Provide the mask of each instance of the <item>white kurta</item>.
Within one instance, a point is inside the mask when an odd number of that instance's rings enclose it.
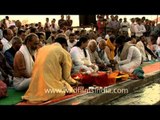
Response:
[[[144,45],[142,42],[143,41],[139,41],[138,43],[137,41],[136,47],[139,49],[143,59],[143,61],[146,61],[147,59]]]
[[[11,48],[12,45],[11,42],[10,42],[5,38],[3,37],[1,41],[3,45],[3,53],[7,50]]]
[[[140,66],[141,62],[142,59],[141,54],[139,50],[139,49],[134,46],[131,46],[128,51],[127,59],[121,61],[121,59],[120,61],[117,55],[116,58],[118,61],[119,67],[121,71],[132,73],[134,70],[136,68]]]
[[[145,25],[140,24],[142,25],[136,24],[134,29],[135,31],[135,36],[137,37],[141,37],[142,36],[145,31],[146,33],[146,30],[144,26]]]
[[[72,43],[68,40],[67,39],[68,49],[69,53],[71,49],[77,42],[77,40],[76,40]]]
[[[159,58],[160,56],[160,37],[158,37],[157,42],[157,46],[156,53],[158,56]]]
[[[93,69],[89,67],[86,66],[88,65],[92,65],[90,58],[90,56],[87,49],[86,48],[87,57],[85,57],[83,49],[80,48],[75,46],[75,47],[72,48],[70,52],[74,67],[73,65],[73,67],[74,71],[73,69],[74,72],[79,72],[81,68],[82,69],[85,69],[87,71],[93,72]]]

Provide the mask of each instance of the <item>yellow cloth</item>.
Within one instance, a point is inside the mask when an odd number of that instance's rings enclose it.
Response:
[[[116,48],[110,40],[109,38],[106,42],[106,43],[110,50],[110,55],[108,56],[110,60],[113,60],[115,55],[115,48]]]
[[[70,75],[71,71],[72,64],[70,54],[64,49],[62,47],[59,43],[53,43],[55,44],[45,46],[39,49],[37,55],[37,56],[34,67],[32,73],[32,79],[28,89],[24,96],[21,98],[30,102],[42,102],[47,101],[51,99],[53,99],[64,96],[66,94],[65,90],[66,88],[69,92],[70,93],[74,93],[74,89],[67,83],[73,83],[77,82],[73,79],[72,79]]]

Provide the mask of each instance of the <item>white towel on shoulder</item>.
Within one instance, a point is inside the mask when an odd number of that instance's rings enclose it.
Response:
[[[34,62],[31,55],[28,50],[26,46],[27,45],[22,45],[20,48],[20,50],[24,57],[26,65],[26,69],[28,74],[31,75],[32,70],[33,68]]]

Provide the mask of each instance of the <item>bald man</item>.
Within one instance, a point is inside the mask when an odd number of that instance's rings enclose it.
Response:
[[[104,50],[106,46],[106,41],[104,39],[100,39],[98,43],[98,46],[96,50],[100,59],[104,62],[105,65],[109,65],[110,63],[107,55],[105,51]]]
[[[90,57],[91,61],[91,63],[96,64],[99,68],[99,70],[102,70],[106,68],[106,67],[103,60],[102,61],[98,55],[97,50],[96,52],[97,46],[97,44],[95,40],[90,40],[87,47]]]

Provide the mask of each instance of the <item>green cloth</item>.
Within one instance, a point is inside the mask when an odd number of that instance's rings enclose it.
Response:
[[[142,68],[143,67],[140,67],[136,68],[133,72],[134,76],[135,75],[140,79],[144,79],[144,72]]]
[[[3,98],[0,99],[0,105],[15,105],[21,101],[22,101],[21,96],[23,96],[25,92],[26,91],[17,91],[13,88],[8,88],[7,91],[7,97]]]

